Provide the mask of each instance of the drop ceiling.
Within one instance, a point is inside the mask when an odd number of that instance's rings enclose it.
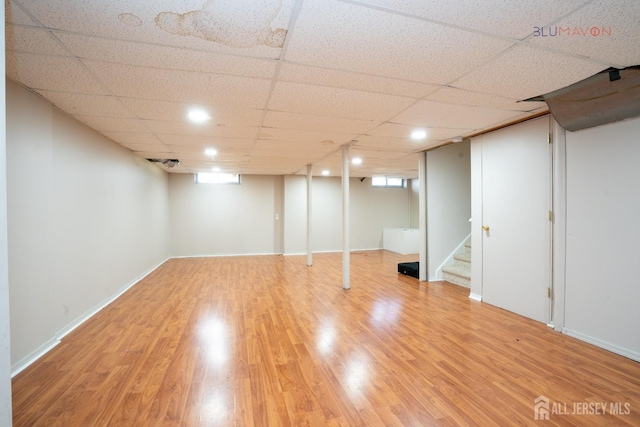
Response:
[[[324,168],[339,176],[342,145],[349,144],[352,155],[363,157],[363,164],[351,168],[351,176],[385,175],[410,178],[416,176],[418,152],[449,143],[454,138],[468,136],[548,111],[545,103],[522,100],[555,91],[611,67],[620,68],[640,64],[640,3],[636,0],[456,0],[180,0],[133,1],[129,0],[6,0],[6,76],[44,97],[59,109],[144,158],[175,158],[181,161],[170,173],[206,172],[216,167],[233,174],[304,174],[309,163],[317,175]],[[206,109],[212,119],[198,126],[185,120],[188,109],[195,106]],[[414,142],[409,136],[415,128],[428,129],[427,139]],[[564,29],[559,36],[540,36],[540,30]],[[214,159],[204,154],[207,147],[218,150]]]

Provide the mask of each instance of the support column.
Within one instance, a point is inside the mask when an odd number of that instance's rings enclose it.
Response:
[[[427,214],[427,191],[426,166],[427,152],[421,152],[419,155],[419,163],[418,167],[419,177],[419,256],[419,281],[427,281],[428,275],[428,267]]]
[[[312,261],[312,165],[308,163],[307,168],[307,174],[306,178],[307,190],[307,252],[307,266],[312,266],[313,262]]]
[[[347,290],[350,289],[350,232],[349,228],[350,220],[349,177],[349,148],[347,144],[342,147],[342,185],[343,229],[343,289]]]

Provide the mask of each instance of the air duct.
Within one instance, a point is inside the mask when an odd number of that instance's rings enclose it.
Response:
[[[526,100],[527,101],[545,101],[556,121],[564,128],[570,131],[574,131],[602,125],[640,116],[640,66],[634,66],[621,69],[611,68],[569,86],[544,95]]]

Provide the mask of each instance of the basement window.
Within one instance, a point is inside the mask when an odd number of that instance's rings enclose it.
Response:
[[[195,173],[195,184],[241,184],[241,174],[236,174],[217,172],[211,172],[207,173]]]
[[[377,177],[375,175],[372,179],[372,186],[376,187],[399,188],[406,188],[406,180],[401,178],[397,178],[380,176]]]

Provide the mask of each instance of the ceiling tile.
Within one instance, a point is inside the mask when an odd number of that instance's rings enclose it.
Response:
[[[559,54],[526,46],[520,45],[508,50],[503,55],[475,70],[453,83],[454,87],[487,93],[520,100],[526,99],[554,91],[574,83],[599,72],[606,67],[601,64]]]
[[[310,0],[304,1],[284,59],[294,62],[320,66],[331,64],[331,68],[384,76],[426,83],[445,84],[469,71],[510,46],[511,42],[491,38],[398,15],[331,0]]]
[[[318,153],[324,153],[339,149],[340,145],[338,144],[328,144],[321,141],[319,142],[309,142],[291,141],[258,139],[255,143],[255,149],[260,150],[270,150],[283,151],[287,150],[292,151],[312,151]]]
[[[313,131],[324,131],[328,129],[334,132],[342,133],[357,134],[364,133],[381,123],[381,121],[351,119],[305,114],[289,113],[269,110],[266,113],[263,125],[268,128],[283,128]]]
[[[228,138],[251,138],[255,137],[258,129],[257,127],[233,126],[215,126],[199,125],[183,122],[174,122],[164,121],[144,120],[145,125],[160,137],[164,141],[164,135],[196,136]]]
[[[142,156],[180,157],[182,163],[168,172],[184,173],[210,169],[216,165],[244,173],[304,173],[306,163],[314,162],[314,171],[326,165],[338,176],[341,168],[340,144],[351,143],[351,153],[365,156],[365,164],[352,168],[351,177],[379,174],[414,176],[418,173],[415,152],[443,145],[456,136],[467,136],[548,111],[545,103],[520,103],[516,101],[562,88],[611,66],[640,64],[637,36],[640,23],[640,2],[629,0],[540,0],[536,2],[459,0],[254,0],[245,3],[234,0],[156,0],[148,2],[81,0],[6,0],[6,76],[45,97],[58,107]],[[611,27],[611,34],[604,37],[533,37],[534,26]],[[212,119],[200,127],[183,120],[189,106],[207,107]],[[417,143],[407,136],[416,127],[428,127],[428,139]],[[218,150],[215,160],[204,154],[205,147]],[[299,15],[292,15],[294,1],[300,6]],[[286,33],[286,49],[281,48]]]
[[[50,56],[14,52],[6,56],[6,76],[34,90],[45,90],[71,92],[90,94],[107,94],[106,90],[97,82],[78,60],[70,57]],[[47,70],[43,74],[42,70]]]
[[[362,147],[357,145],[350,148],[350,150],[354,156],[360,156],[367,159],[367,163],[372,160],[376,160],[399,159],[403,158],[413,151],[406,152],[395,150],[388,151],[386,150],[380,150],[372,149],[369,147]],[[417,157],[416,160],[417,163]]]
[[[292,0],[269,0],[255,1],[237,8],[237,2],[232,0],[207,1],[197,0],[158,0],[147,2],[85,0],[80,8],[74,1],[60,0],[49,0],[45,2],[32,2],[27,5],[30,12],[45,26],[70,32],[103,37],[110,39],[133,40],[156,44],[238,54],[248,56],[277,58],[279,53],[291,14]]]
[[[251,156],[256,156],[262,158],[287,159],[293,159],[300,160],[304,164],[305,164],[317,158],[321,157],[326,153],[304,150],[265,150],[255,149],[251,151]]]
[[[200,159],[204,161],[215,161],[222,160],[227,156],[237,156],[248,155],[252,149],[250,145],[244,146],[240,144],[235,145],[231,144],[219,144],[218,147],[210,147],[213,148],[218,148],[218,152],[213,159],[204,152],[204,147],[193,145],[179,145],[165,145],[170,151],[175,152],[179,151],[190,156],[191,157]]]
[[[34,26],[38,24],[30,18],[15,1],[11,0],[5,0],[5,21],[10,22],[21,25]]]
[[[120,143],[125,147],[135,152],[168,152],[172,150],[163,144],[158,142],[154,144],[134,143]]]
[[[15,51],[24,53],[28,53],[59,56],[70,56],[68,52],[52,37],[49,31],[41,28],[33,27],[27,27],[5,24],[6,51]]]
[[[126,146],[129,144],[162,144],[162,142],[154,135],[150,133],[122,132],[101,131],[101,133],[108,138],[114,141]]]
[[[93,72],[115,95],[125,97],[188,103],[202,104],[206,105],[215,103],[221,105],[242,106],[252,108],[264,108],[270,86],[270,81],[256,78],[224,76],[222,75],[132,66],[87,60],[83,60]]]
[[[424,148],[426,142],[424,141],[419,142],[419,143],[406,138],[397,138],[386,136],[367,136],[360,136],[357,141],[351,146],[355,149],[370,149],[394,151],[401,153],[405,153],[410,152]]]
[[[311,142],[323,144],[330,146],[338,146],[350,141],[357,135],[353,134],[346,134],[328,131],[307,131],[287,129],[271,128],[263,128],[259,135],[260,139],[267,139],[290,141],[301,143]]]
[[[214,159],[208,158],[200,153],[187,152],[181,149],[180,146],[168,146],[169,150],[173,153],[182,161],[197,161],[203,164],[214,166],[214,165],[236,163],[246,160],[252,151],[250,149],[236,150],[229,149],[219,153]]]
[[[412,140],[410,136],[413,131],[416,130],[416,126],[396,123],[384,123],[370,132],[369,135],[375,137],[390,137],[396,139],[402,139],[414,146],[418,146],[423,142]],[[453,128],[431,127],[424,128],[427,132],[426,142],[433,141],[438,141],[448,139],[457,136],[463,135],[473,130],[468,128]],[[359,137],[359,141],[364,142],[367,137]],[[517,114],[515,111],[513,114]]]
[[[484,107],[490,107],[494,108],[518,111],[530,111],[542,107],[546,107],[546,102],[521,102],[515,99],[507,98],[495,95],[477,92],[450,87],[444,87],[424,98],[423,99],[447,103]]]
[[[170,134],[158,134],[159,139],[169,146],[173,146],[198,147],[198,149],[203,150],[206,148],[222,149],[226,147],[245,148],[252,148],[255,140],[248,138],[217,137],[207,136]]]
[[[107,95],[97,95],[81,94],[40,90],[39,93],[57,107],[66,112],[73,115],[80,115],[110,117],[114,117],[135,118],[136,116],[121,103],[116,97]]]
[[[75,56],[86,59],[147,67],[178,70],[263,78],[269,79],[273,76],[276,66],[276,61],[272,60],[250,58],[233,55],[227,55],[210,52],[163,46],[91,37],[68,33],[56,32],[55,34]]]
[[[296,113],[313,114],[365,120],[370,119],[383,121],[401,111],[413,103],[414,99],[345,89],[331,88],[293,83],[286,83],[278,82],[275,88],[268,109]]]
[[[290,63],[284,63],[279,74],[279,80],[293,82],[363,91],[409,97],[420,98],[438,88],[440,86],[388,78],[366,74],[350,72]]]
[[[367,0],[367,3],[433,20],[442,22],[457,27],[462,27],[491,34],[518,39],[522,39],[533,32],[533,27],[547,24],[557,18],[564,15],[589,2],[591,0],[565,0],[561,1],[553,0],[520,1],[508,0],[493,0],[489,3],[475,0],[437,0],[423,1],[401,0]]]
[[[138,117],[144,119],[163,121],[184,121],[190,108],[196,105],[182,103],[121,97],[121,102]],[[264,113],[263,110],[248,108],[229,106],[214,105],[198,105],[198,108],[205,109],[211,117],[208,124],[213,125],[236,126],[258,126]]]
[[[128,118],[110,117],[75,115],[74,118],[92,128],[101,132],[128,132],[151,133],[149,129],[140,120]]]
[[[513,111],[442,103],[431,101],[419,101],[415,105],[393,118],[392,122],[397,123],[425,127],[464,129],[472,130],[477,129],[500,120],[506,119],[516,116],[520,112]]]
[[[561,50],[606,62],[613,66],[630,66],[640,64],[640,54],[638,34],[640,34],[640,3],[636,0],[598,0],[553,24],[546,27],[547,36],[543,37],[540,30],[539,35],[530,39],[532,44]],[[629,43],[630,40],[636,40],[636,43]]]

